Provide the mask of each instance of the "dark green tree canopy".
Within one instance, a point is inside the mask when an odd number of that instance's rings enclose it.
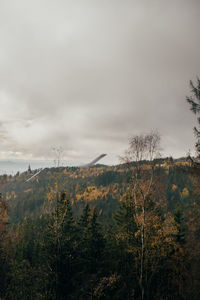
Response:
[[[191,96],[187,97],[186,98],[187,102],[190,104],[190,108],[193,113],[195,114],[199,114],[200,112],[200,80],[197,76],[197,81],[196,86],[191,80],[190,82],[191,92]],[[197,127],[194,127],[194,131],[196,136],[197,136],[198,140],[196,144],[196,148],[198,153],[200,153],[200,139],[199,141],[200,135],[200,129],[197,129]],[[200,117],[197,118],[199,124],[200,126]]]
[[[193,95],[189,97],[186,98],[188,102],[189,104],[190,102],[191,108],[191,109],[195,114],[200,112],[200,80],[198,77],[197,80],[197,85],[195,86],[191,80],[190,83],[191,91]]]

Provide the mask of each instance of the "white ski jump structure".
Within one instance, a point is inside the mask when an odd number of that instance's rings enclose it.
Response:
[[[41,169],[29,178],[24,182],[28,182],[35,177],[40,174],[43,169],[42,167]]]
[[[82,168],[89,168],[93,166],[100,160],[108,154],[102,154],[96,158],[89,163],[78,167]],[[42,168],[33,175],[24,182],[28,182],[30,181],[35,177],[41,173],[44,169],[45,168]]]
[[[81,168],[88,168],[95,165],[97,162],[107,155],[108,154],[102,154],[89,163],[82,166],[79,167]]]

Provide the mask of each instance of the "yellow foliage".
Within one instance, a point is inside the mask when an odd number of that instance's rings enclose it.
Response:
[[[187,188],[185,187],[182,192],[181,194],[182,198],[187,198],[189,196],[189,192]]]
[[[167,162],[164,162],[163,165],[164,168],[168,168],[168,166]]]
[[[137,237],[141,234],[140,231],[136,231],[138,232],[135,232],[135,238],[139,238]]]
[[[88,188],[88,191],[96,190],[94,189],[97,187],[93,186],[88,186],[87,190]]]
[[[25,190],[24,193],[28,193],[32,191],[31,187],[30,189]]]
[[[82,199],[86,200],[84,201],[89,201],[96,200],[105,196],[110,192],[109,188],[105,187],[100,187],[98,190],[98,188],[94,186],[90,186],[81,194],[77,193],[76,196],[76,200],[78,201]]]
[[[172,187],[172,191],[175,191],[177,189],[177,185],[173,184]]]

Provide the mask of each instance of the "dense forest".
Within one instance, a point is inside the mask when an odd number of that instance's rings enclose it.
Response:
[[[43,299],[47,300],[62,299],[156,299],[160,300],[179,299],[200,299],[200,200],[200,166],[199,161],[189,156],[181,159],[165,158],[156,159],[160,147],[160,136],[156,131],[149,134],[133,136],[120,164],[115,166],[98,165],[90,168],[56,168],[46,169],[27,183],[27,178],[36,173],[29,168],[27,172],[13,176],[0,176],[1,189],[0,200],[0,298],[8,300]],[[200,110],[193,98],[187,99],[195,113]],[[196,98],[200,100],[200,80],[198,89],[191,83]],[[197,142],[197,152],[200,144]],[[197,128],[195,133],[199,135]]]
[[[160,299],[199,299],[200,269],[199,255],[200,251],[200,230],[199,219],[200,215],[199,188],[200,168],[186,159],[176,160],[171,159],[145,160],[132,163],[125,163],[114,167],[98,166],[89,169],[69,168],[46,169],[41,175],[29,182],[25,182],[31,171],[24,172],[13,177],[1,176],[2,193],[1,198],[1,250],[0,255],[1,271],[0,290],[2,299]]]

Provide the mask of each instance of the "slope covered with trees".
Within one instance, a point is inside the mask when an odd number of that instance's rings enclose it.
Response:
[[[7,299],[83,299],[190,299],[192,294],[193,299],[199,299],[200,267],[199,261],[200,245],[200,230],[199,219],[200,213],[199,194],[199,170],[196,166],[192,167],[186,160],[176,161],[171,159],[151,160],[125,162],[126,163],[113,167],[99,166],[89,169],[65,168],[47,169],[31,182],[25,183],[28,174],[24,173],[14,177],[3,178],[1,206],[1,252],[0,256],[1,268],[1,298]]]

